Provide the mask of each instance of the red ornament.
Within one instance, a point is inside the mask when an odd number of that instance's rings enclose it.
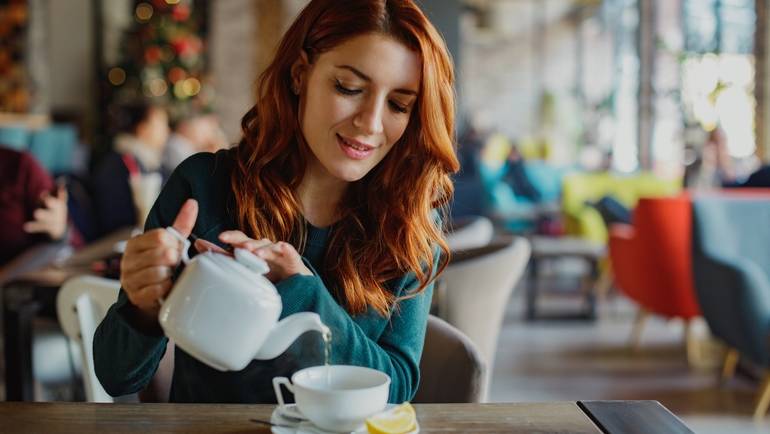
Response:
[[[170,82],[175,83],[178,81],[186,78],[186,73],[182,68],[178,67],[174,67],[169,70],[168,74],[168,78]]]
[[[197,54],[201,51],[202,47],[202,41],[197,36],[192,35],[184,37],[175,38],[169,42],[175,53],[180,56],[192,56]]]
[[[187,39],[183,37],[179,37],[172,39],[169,43],[173,50],[177,55],[183,55],[189,48],[189,43]]]
[[[185,4],[179,4],[172,8],[172,19],[178,22],[184,21],[189,18],[191,14],[191,10],[189,6]]]
[[[160,48],[156,46],[151,46],[146,49],[144,53],[145,62],[150,65],[156,64],[160,60],[162,53]]]

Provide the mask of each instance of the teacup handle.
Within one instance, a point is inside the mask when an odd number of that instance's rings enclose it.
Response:
[[[166,228],[167,232],[183,244],[182,255],[182,260],[185,265],[189,264],[191,260],[189,256],[188,251],[191,245],[190,241],[182,236],[174,227],[170,226]],[[161,306],[165,303],[165,297],[161,297],[157,300]]]
[[[293,394],[295,393],[293,386],[289,378],[285,377],[275,377],[272,381],[275,394],[279,405],[284,406],[285,402],[282,394],[281,385],[283,385]]]

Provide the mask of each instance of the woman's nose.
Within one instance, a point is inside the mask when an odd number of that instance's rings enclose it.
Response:
[[[379,98],[372,97],[363,105],[357,114],[354,119],[354,126],[361,130],[362,133],[366,135],[372,135],[381,133],[383,130],[383,121],[382,117],[383,113],[383,104],[379,103]]]

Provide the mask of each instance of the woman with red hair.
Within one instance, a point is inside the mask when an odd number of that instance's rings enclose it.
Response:
[[[373,367],[391,376],[390,402],[408,401],[414,396],[419,380],[419,364],[434,280],[448,261],[448,248],[443,240],[439,212],[443,212],[453,191],[449,175],[459,168],[453,145],[454,112],[453,69],[443,39],[412,0],[311,0],[285,34],[273,60],[258,81],[257,102],[242,119],[243,137],[237,148],[188,158],[172,175],[148,217],[145,233],[129,241],[122,263],[121,293],[97,331],[94,342],[96,373],[108,393],[121,395],[138,391],[149,382],[167,345],[157,321],[158,299],[168,294],[181,253],[179,243],[162,228],[172,225],[185,236],[196,235],[196,250],[219,249],[227,245],[249,249],[269,263],[270,274],[283,301],[282,317],[301,311],[315,311],[332,331],[331,363]],[[214,371],[177,347],[170,400],[178,402],[275,402],[270,382],[274,376],[286,376],[303,367],[323,363],[320,334],[307,332],[276,360],[254,361],[239,373]]]

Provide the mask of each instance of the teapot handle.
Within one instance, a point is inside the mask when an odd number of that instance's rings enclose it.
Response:
[[[191,245],[191,242],[180,234],[174,227],[170,226],[166,228],[167,232],[173,236],[179,241],[183,244],[182,256],[182,260],[186,266],[191,261],[189,256],[188,251]]]
[[[190,241],[182,236],[176,229],[171,226],[166,228],[166,231],[174,237],[183,244],[182,255],[182,260],[185,265],[189,264],[191,260],[188,251],[191,245]],[[161,307],[165,302],[165,297],[161,297],[157,299]]]

